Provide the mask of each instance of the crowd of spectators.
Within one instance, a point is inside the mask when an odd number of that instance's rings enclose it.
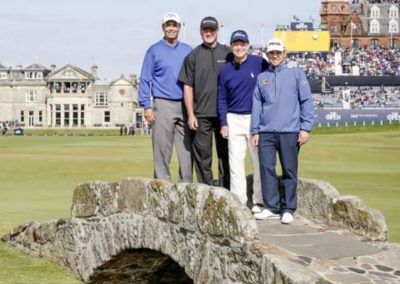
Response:
[[[400,0],[366,0],[366,3],[373,4],[386,4],[384,3],[391,4],[400,4]],[[355,3],[359,3],[360,0],[353,0],[353,4]]]
[[[303,68],[309,78],[316,79],[326,76],[338,75],[335,71],[335,53],[339,52],[341,60],[340,60],[339,64],[341,68],[341,74],[367,76],[400,76],[400,49],[374,48],[337,48],[328,53],[314,52],[290,53],[288,55],[288,65],[295,66]],[[262,50],[258,49],[253,51],[253,54],[263,55]]]
[[[341,63],[345,71],[348,67],[348,71],[351,75],[353,66],[357,66],[359,69],[359,74],[362,76],[390,76],[394,75],[399,76],[400,74],[400,49],[371,48],[351,49],[343,49],[337,49],[341,54],[342,61]]]
[[[335,86],[325,93],[323,94],[313,94],[314,107],[319,108],[334,107],[343,108],[353,108],[351,109],[360,108],[400,108],[400,87],[386,86],[377,86],[373,87],[365,86]]]

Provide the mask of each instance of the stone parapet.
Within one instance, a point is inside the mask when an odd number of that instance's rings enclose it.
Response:
[[[359,239],[367,241],[387,241],[387,227],[384,216],[381,212],[371,208],[366,207],[362,201],[357,196],[341,196],[337,190],[331,185],[325,181],[310,179],[300,179],[298,183],[298,208],[297,213],[317,223],[326,225],[329,229],[342,229],[347,230],[358,236]]]

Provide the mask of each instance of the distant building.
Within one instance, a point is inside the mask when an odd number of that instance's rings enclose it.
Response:
[[[327,0],[321,2],[320,17],[321,15],[321,24],[327,24],[329,28],[331,40],[331,47],[337,46],[346,47],[372,47],[399,48],[399,42],[400,38],[399,29],[399,3],[395,0],[379,0],[381,1],[354,0],[350,2],[347,0]]]
[[[90,73],[72,65],[66,65],[57,70],[53,64],[50,70],[39,64],[33,64],[24,68],[20,66],[13,68],[0,64],[0,121],[17,121],[21,126],[30,127],[80,128],[87,127],[118,127],[124,125],[135,125],[142,120],[142,109],[136,108],[137,94],[137,80],[135,75],[128,78],[121,77],[110,81],[100,80],[97,76],[97,66],[92,66]]]

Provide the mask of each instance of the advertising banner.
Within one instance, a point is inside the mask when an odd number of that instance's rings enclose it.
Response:
[[[323,125],[334,125],[338,124],[342,125],[347,123],[348,124],[357,124],[357,125],[365,123],[368,124],[375,124],[400,123],[400,109],[316,109],[314,116],[315,122],[314,126]]]

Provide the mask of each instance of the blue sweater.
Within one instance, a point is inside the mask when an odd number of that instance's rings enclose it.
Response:
[[[298,133],[300,130],[311,131],[314,120],[314,111],[310,87],[304,71],[298,68],[289,68],[286,63],[276,68],[271,65],[267,70],[258,76],[256,85],[253,96],[253,101],[251,129],[251,134],[256,134],[262,132]]]
[[[250,114],[252,110],[252,99],[253,93],[256,83],[257,76],[269,66],[266,60],[261,57],[252,55],[248,55],[247,59],[240,64],[236,63],[233,61],[227,63],[220,69],[218,91],[218,113],[220,122],[222,126],[227,126],[227,113],[246,114]]]
[[[161,98],[171,100],[183,100],[183,85],[177,79],[185,57],[191,51],[191,47],[184,43],[178,41],[175,46],[171,46],[163,39],[153,45],[147,50],[142,67],[138,95],[138,104],[146,109],[151,108],[151,95],[155,98]]]

